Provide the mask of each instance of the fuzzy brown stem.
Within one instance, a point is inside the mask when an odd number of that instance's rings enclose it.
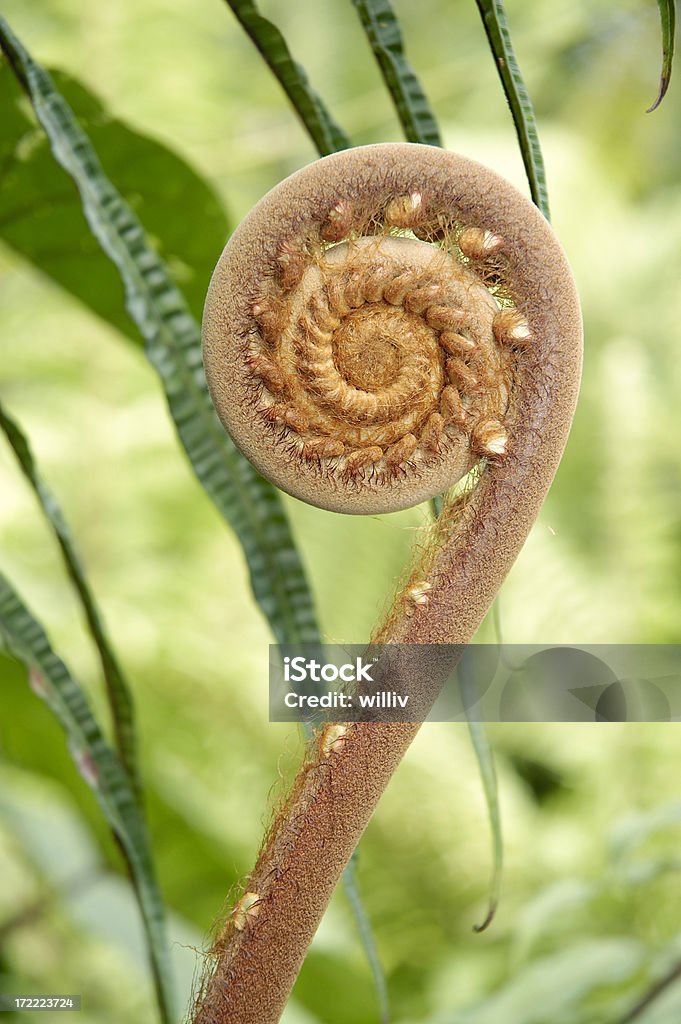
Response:
[[[513,289],[523,297],[523,308],[532,326],[535,342],[521,360],[511,390],[507,424],[510,441],[505,459],[487,464],[471,493],[444,509],[434,536],[375,639],[384,642],[427,644],[463,644],[471,640],[534,523],[565,446],[575,405],[581,366],[581,316],[568,266],[550,230],[536,210],[505,186],[490,214],[488,171],[466,163],[462,169],[452,160],[450,168],[481,187],[492,229],[511,240],[516,257],[511,268]],[[419,724],[350,724],[342,742],[326,752],[321,741],[298,773],[289,802],[270,831],[247,886],[258,899],[244,918],[228,920],[216,944],[214,970],[205,983],[193,1017],[194,1024],[277,1024],[310,943],[341,874],[396,767],[419,729]],[[409,605],[409,589],[428,583],[426,605]],[[424,704],[435,694],[424,695]]]

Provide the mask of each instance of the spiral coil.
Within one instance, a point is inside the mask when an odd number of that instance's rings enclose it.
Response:
[[[237,443],[259,468],[286,489],[324,507],[350,511],[384,511],[415,503],[457,482],[482,457],[498,461],[508,454],[509,435],[505,421],[516,361],[532,340],[532,329],[508,283],[506,244],[502,235],[484,224],[467,222],[454,203],[446,203],[424,190],[399,191],[393,186],[339,200],[273,240],[267,238],[267,256],[256,271],[251,289],[242,281],[238,300],[241,329],[219,346],[229,345],[238,385],[232,392],[209,376],[216,405]],[[235,400],[246,413],[234,412]]]

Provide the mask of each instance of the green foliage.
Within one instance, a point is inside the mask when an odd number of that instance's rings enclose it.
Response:
[[[644,962],[644,951],[638,942],[623,937],[615,939],[597,939],[581,941],[573,946],[532,962],[523,969],[497,994],[477,1007],[447,1017],[446,1024],[538,1024],[574,1024],[578,1021],[588,1024],[604,1024],[602,1009],[598,1010],[598,1000],[636,978]]]
[[[486,818],[465,736],[429,726],[404,762],[362,844],[363,899],[376,933],[397,1022],[530,1020],[540,1004],[562,1024],[619,1024],[681,961],[678,927],[678,812],[664,802],[678,797],[678,743],[674,726],[528,727],[493,727],[506,839],[504,898],[493,928],[476,938],[470,928],[485,915]],[[240,550],[215,527],[199,488],[191,488],[169,440],[146,369],[99,324],[3,248],[0,285],[5,348],[0,387],[31,429],[34,447],[66,505],[89,570],[106,583],[106,612],[136,684],[150,822],[165,899],[204,935],[228,889],[248,869],[260,838],[260,815],[277,765],[288,779],[298,740],[266,722],[257,679],[266,669],[266,632],[244,596]],[[678,428],[679,200],[678,92],[672,88],[656,118],[638,116],[647,102],[657,27],[653,5],[580,0],[562,10],[518,0],[511,13],[546,134],[555,220],[581,287],[589,343],[583,395],[569,449],[544,515],[505,587],[504,624],[508,640],[537,635],[561,640],[676,642],[681,570]],[[148,7],[123,0],[115,8],[7,0],[7,11],[50,63],[63,64],[107,98],[105,106],[63,74],[54,76],[118,189],[139,216],[196,318],[227,227],[214,191],[184,162],[143,133],[171,141],[221,190],[240,217],[275,179],[308,158],[305,139],[290,130],[288,112],[272,99],[253,55],[220,4],[165,7],[162,25]],[[87,982],[88,1014],[98,1024],[149,1022],[153,1004],[133,1005],[127,994],[142,989],[142,964],[116,962],[115,909],[123,902],[122,879],[109,901],[88,888],[79,904],[60,887],[41,914],[19,926],[20,915],[43,900],[48,871],[24,852],[18,822],[0,805],[2,984]],[[121,277],[93,242],[72,185],[57,167],[5,65],[0,70],[0,233],[5,243],[119,329],[139,337],[124,310]],[[429,0],[398,8],[410,55],[438,109],[443,135],[454,147],[513,175],[514,154],[492,93],[492,63],[482,55],[474,8]],[[383,606],[387,579],[398,577],[424,510],[362,522],[287,503],[328,625],[342,639],[365,635]],[[355,139],[387,138],[395,127],[374,89],[370,61],[359,59],[357,23],[348,0],[317,7],[269,0],[267,8],[325,96],[338,96],[338,114]],[[78,785],[53,716],[27,689],[24,670],[0,653],[0,750],[27,788],[48,778],[98,840],[96,858],[118,868],[119,858],[90,789]],[[377,1024],[375,995],[345,903],[335,900],[315,942],[286,1018],[290,1024]],[[13,462],[0,465],[0,533],[6,557],[85,684],[93,674],[56,566],[45,553],[41,528],[27,513]],[[681,985],[670,983],[635,1019],[644,1024],[676,1024],[681,1017]],[[91,921],[105,916],[112,932],[98,949],[77,910],[91,896]],[[580,948],[597,958],[607,984],[597,984]],[[537,792],[526,767],[560,783]],[[611,848],[605,850],[601,832],[619,819]],[[109,107],[138,128],[135,132],[107,114]],[[136,159],[148,147],[148,171]]]
[[[119,841],[133,881],[145,927],[162,1020],[167,1024],[173,1022],[175,1000],[166,933],[164,905],[157,884],[148,835],[138,802],[127,773],[114,752],[107,744],[82,690],[65,665],[53,651],[45,632],[4,577],[0,575],[0,637],[9,652],[29,666],[34,689],[48,704],[60,722],[68,738],[70,750],[82,776],[95,793],[106,818]]]
[[[321,156],[349,147],[350,140],[343,130],[336,124],[319,95],[311,88],[305,69],[293,59],[283,36],[277,27],[259,13],[254,0],[226,0],[243,28],[279,82]]]
[[[143,339],[126,309],[123,283],[117,269],[97,243],[83,215],[80,197],[67,177],[55,172],[54,158],[46,136],[37,124],[8,63],[0,67],[0,238],[104,320],[137,343]],[[54,73],[55,87],[74,113],[119,193],[143,223],[151,244],[167,266],[172,279],[180,287],[195,318],[201,318],[207,281],[229,232],[229,223],[216,194],[199,175],[171,150],[113,117],[92,91],[64,73]]]
[[[492,848],[493,862],[488,911],[481,924],[474,929],[479,932],[484,930],[491,924],[498,906],[502,880],[504,847],[498,791],[498,784],[493,752],[483,723],[470,719],[468,725],[482,781],[492,838]]]
[[[353,0],[362,24],[395,107],[407,140],[411,142],[441,146],[442,142],[436,121],[424,91],[405,55],[402,33],[390,0]]]
[[[550,219],[548,195],[543,157],[538,137],[533,107],[513,50],[503,0],[476,0],[501,83],[511,111],[533,200],[547,219]]]
[[[134,711],[131,692],[116,655],[109,641],[101,614],[57,500],[41,478],[26,437],[17,423],[6,411],[0,402],[0,426],[17,459],[23,473],[34,492],[46,519],[51,526],[62,553],[67,572],[80,599],[88,628],[98,651],[107,691],[118,751],[122,764],[129,775],[132,784],[139,796],[141,791],[137,763]]]
[[[351,907],[362,945],[370,967],[375,988],[379,1012],[380,1024],[389,1024],[390,1018],[390,1012],[387,982],[382,965],[379,958],[371,922],[361,897],[357,876],[358,850],[356,849],[353,853],[343,873],[343,881],[347,897]]]
[[[662,67],[658,94],[653,104],[649,107],[647,112],[651,112],[657,108],[665,97],[670,83],[674,53],[676,0],[658,0],[662,35]]]
[[[37,116],[50,141],[54,155],[78,186],[84,211],[94,236],[118,269],[125,286],[127,309],[145,339],[147,355],[159,373],[179,436],[201,484],[240,538],[249,567],[254,595],[280,641],[296,642],[315,641],[317,630],[311,597],[278,492],[263,479],[237,450],[222,429],[208,397],[202,366],[199,328],[161,258],[150,245],[136,216],[107,178],[92,147],[65,100],[58,94],[49,75],[32,60],[4,21],[0,20],[0,43],[23,87],[28,93]]]

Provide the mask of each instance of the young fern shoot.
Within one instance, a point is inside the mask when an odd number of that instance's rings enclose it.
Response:
[[[469,475],[470,484],[447,503],[374,640],[404,644],[464,644],[471,639],[532,527],[561,457],[574,412],[581,369],[582,330],[579,303],[567,261],[549,225],[536,208],[498,175],[467,159],[427,145],[391,144],[358,148],[324,158],[290,177],[266,196],[242,223],[223,253],[210,286],[204,321],[204,358],[211,394],[221,419],[242,451],[277,485],[314,505],[355,514],[388,512],[425,501]],[[244,894],[219,936],[192,1017],[194,1024],[273,1024],[278,1021],[305,954],[337,882],[382,793],[420,725],[372,722],[325,727],[311,748],[284,807],[269,830]],[[435,682],[420,695],[423,710],[438,696]]]

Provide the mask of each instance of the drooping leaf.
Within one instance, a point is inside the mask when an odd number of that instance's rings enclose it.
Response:
[[[143,340],[125,308],[124,288],[119,273],[98,244],[84,218],[78,194],[66,176],[55,172],[54,159],[47,138],[36,122],[10,67],[3,62],[0,74],[0,238],[86,306],[138,344]],[[180,286],[194,316],[201,317],[207,283],[229,232],[229,223],[219,200],[207,183],[185,162],[165,146],[137,132],[112,117],[94,95],[64,73],[54,73],[55,84],[88,135],[102,163],[121,194],[141,220],[152,243],[168,267],[171,278]]]
[[[390,1012],[387,983],[377,950],[370,919],[361,897],[357,876],[358,849],[356,847],[343,873],[343,882],[347,898],[351,907],[364,952],[372,974],[378,1004],[380,1024],[390,1024]]]
[[[513,50],[503,0],[476,0],[494,60],[512,115],[533,200],[548,221],[550,216],[545,170],[532,104]]]
[[[493,754],[483,723],[469,719],[468,723],[471,739],[478,763],[487,807],[492,839],[493,862],[488,911],[482,923],[475,926],[475,931],[480,932],[486,929],[491,923],[498,907],[503,869],[503,840],[500,811],[498,799],[498,786]]]
[[[247,558],[254,595],[279,641],[296,642],[314,641],[318,634],[310,592],[278,492],[254,470],[250,463],[240,454],[222,428],[209,399],[202,366],[199,328],[161,258],[150,244],[138,219],[108,179],[87,137],[47,72],[35,63],[4,20],[0,19],[0,42],[12,68],[29,97],[38,120],[48,136],[54,156],[76,183],[91,231],[106,254],[112,259],[124,283],[127,309],[144,337],[147,355],[159,373],[178,434],[201,484],[238,536]]]
[[[0,638],[10,653],[25,663],[29,669],[33,688],[48,704],[64,728],[73,758],[82,776],[94,792],[107,819],[119,842],[130,872],[144,924],[160,1010],[164,1024],[175,1024],[175,1000],[166,931],[164,906],[157,883],[149,839],[136,797],[127,774],[116,754],[106,741],[79,684],[54,652],[42,627],[23,603],[7,579],[0,573]]]
[[[483,722],[477,721],[470,715],[469,710],[475,705],[477,689],[474,681],[470,679],[467,673],[467,659],[463,659],[459,666],[458,674],[470,735],[481,777],[492,837],[493,862],[488,911],[481,924],[475,926],[475,931],[480,932],[486,929],[491,923],[495,915],[499,900],[503,868],[503,856],[504,850],[498,794],[498,785],[493,754]]]
[[[646,112],[650,113],[660,105],[666,94],[669,86],[671,76],[674,52],[675,34],[675,10],[676,4],[675,0],[658,0],[662,37],[662,66],[658,94],[655,100]]]
[[[275,25],[260,14],[254,0],[226,0],[239,22],[279,82],[318,151],[322,156],[350,146],[350,141],[345,133],[336,123],[319,96],[311,86],[304,68],[293,59],[283,36]]]
[[[439,129],[430,105],[420,82],[405,55],[401,29],[390,0],[353,0],[362,24],[397,112],[400,121],[408,141],[438,146],[442,145]]]
[[[141,791],[136,756],[136,741],[133,702],[129,686],[108,638],[100,610],[89,584],[69,530],[57,501],[40,476],[27,439],[18,424],[6,411],[0,401],[0,428],[4,433],[26,478],[34,492],[60,547],[67,571],[82,605],[88,628],[98,652],[105,681],[118,752],[137,794]]]

